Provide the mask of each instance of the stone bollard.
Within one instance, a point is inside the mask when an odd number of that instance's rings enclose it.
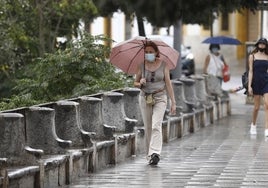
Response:
[[[202,76],[199,75],[195,75],[190,77],[193,79],[194,79],[196,84],[195,83],[196,89],[196,96],[199,101],[203,104],[207,105],[211,105],[211,100],[215,99],[214,98],[214,97],[208,94],[206,88],[205,78]]]
[[[134,127],[138,124],[136,119],[131,119],[126,116],[124,108],[123,99],[124,94],[116,92],[108,92],[103,94],[102,99],[103,97],[103,113],[104,123],[111,126],[115,126],[116,128],[116,132],[120,132],[129,133],[134,131]]]
[[[183,84],[185,100],[193,104],[194,106],[194,108],[200,108],[201,106],[201,104],[199,100],[197,99],[196,94],[195,84],[195,80],[188,78],[181,78],[180,81],[184,83]]]
[[[176,80],[172,80],[173,87],[175,96],[175,98],[177,106],[177,111],[182,113],[186,113],[193,112],[193,110],[194,104],[190,102],[185,99],[185,94],[183,84],[183,82]]]
[[[61,101],[56,102],[55,109],[55,122],[56,132],[59,137],[65,140],[71,140],[72,142],[72,147],[91,147],[92,143],[91,138],[96,134],[92,132],[87,132],[81,128],[80,118],[79,103],[71,101],[63,101],[65,100]]]
[[[224,117],[225,116],[231,115],[231,103],[229,93],[228,91],[223,91],[221,96],[219,100],[220,104],[221,102],[220,117]]]
[[[102,99],[95,97],[94,97],[83,96],[78,98],[78,102],[80,105],[80,117],[81,127],[86,131],[91,132],[95,132],[96,134],[93,139],[100,140],[104,140],[113,138],[113,134],[115,130],[115,126],[111,126],[104,124],[103,120],[102,107]]]
[[[214,96],[214,101],[215,111],[214,109],[215,116],[214,114],[215,119],[218,119],[226,115],[230,115],[231,113],[231,107],[229,93],[226,91],[222,90],[221,85],[219,79],[214,76],[208,75],[204,75],[206,83],[207,93],[210,95]]]
[[[55,110],[50,108],[44,107],[36,107],[34,106],[29,108],[26,112],[25,118],[26,120],[26,128],[27,144],[32,147],[36,148],[40,148],[43,149],[45,154],[50,154],[65,153],[65,152],[64,148],[68,148],[71,146],[72,142],[69,140],[64,140],[59,138],[56,133],[55,126]]]
[[[35,156],[39,157],[43,154],[43,150],[36,150],[26,146],[25,134],[24,117],[22,114],[16,113],[1,113],[0,116],[0,127],[1,125],[0,132],[0,158],[4,157],[7,158],[7,162],[8,166],[20,165],[31,164],[37,164],[37,162]],[[33,154],[35,155],[29,155],[29,153]]]
[[[196,95],[195,80],[188,78],[182,78],[179,80],[183,82],[183,83],[186,101],[187,101],[193,104],[193,109],[195,113],[195,126],[193,127],[194,129],[193,131],[197,130],[205,125],[205,110],[201,102],[197,99]]]
[[[212,124],[214,119],[213,114],[213,105],[212,101],[214,98],[213,96],[209,95],[208,94],[206,90],[205,78],[203,76],[197,75],[192,76],[190,77],[196,81],[196,96],[198,100],[199,100],[206,110],[206,125]]]
[[[181,136],[184,136],[188,134],[194,130],[195,122],[194,104],[190,102],[185,100],[185,94],[183,84],[181,81],[176,80],[172,80],[172,83],[175,95],[175,99],[177,104],[177,114],[181,116],[182,119],[181,120],[182,127]]]
[[[2,113],[4,114],[0,114],[0,127],[1,125],[0,132],[0,157],[7,157],[10,162],[10,164],[14,164],[18,163],[21,159],[23,150],[24,150],[25,137],[24,135],[25,131],[24,126],[24,117],[22,114],[14,113]]]
[[[0,158],[0,176],[2,180],[2,182],[0,179],[0,186],[3,188],[8,188],[9,186],[9,181],[7,169],[7,160],[9,159],[5,158]]]
[[[214,96],[214,100],[217,100],[217,96],[218,97],[222,95],[222,91],[220,82],[218,78],[214,76],[210,75],[208,75],[204,74],[205,82],[206,86],[206,90],[209,95]]]
[[[126,114],[126,116],[132,119],[136,119],[137,121],[137,126],[140,127],[144,126],[142,118],[141,111],[139,105],[139,99],[140,89],[136,88],[126,88],[123,90],[124,94],[124,107]]]

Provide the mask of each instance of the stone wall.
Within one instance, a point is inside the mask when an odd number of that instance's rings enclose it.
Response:
[[[110,165],[115,165],[124,161],[128,158],[140,155],[145,155],[145,146],[144,129],[138,103],[138,99],[140,90],[136,88],[125,88],[121,90],[111,91],[88,96],[83,96],[73,99],[69,99],[23,108],[4,111],[0,113],[0,186],[5,188],[8,187],[25,187],[29,188],[34,187],[55,187],[69,184],[75,179],[83,174],[95,172]],[[163,131],[163,141],[166,143],[176,139],[183,139],[184,135],[192,134],[202,128],[207,127],[212,124],[215,120],[231,114],[230,107],[230,103],[228,93],[221,91],[215,94],[207,88],[208,77],[201,75],[172,81],[177,104],[177,113],[174,117],[168,114],[168,108],[164,118],[162,127]]]

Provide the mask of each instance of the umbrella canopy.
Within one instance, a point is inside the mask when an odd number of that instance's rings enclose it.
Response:
[[[152,41],[157,45],[160,52],[160,57],[159,57],[162,61],[166,62],[168,66],[170,69],[174,69],[176,67],[179,56],[179,55],[178,51],[177,51],[161,40],[159,39],[154,39],[152,40],[145,37],[137,36],[139,37],[136,37],[120,43],[116,45],[116,46],[112,48],[110,56],[110,63],[111,63],[120,69],[124,72],[128,74],[135,74],[138,66],[142,63],[144,62],[144,51],[145,45],[147,41]]]
[[[239,45],[242,43],[237,39],[233,38],[224,36],[216,36],[214,37],[210,37],[204,40],[202,43],[215,44],[217,44],[222,45],[220,44],[227,45]]]

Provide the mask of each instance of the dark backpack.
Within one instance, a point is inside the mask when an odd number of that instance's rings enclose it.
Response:
[[[246,94],[247,94],[248,90],[248,71],[247,71],[245,72],[244,72],[241,78],[242,80],[242,86],[247,90],[243,93]]]

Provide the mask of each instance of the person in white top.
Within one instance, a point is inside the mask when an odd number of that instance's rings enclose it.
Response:
[[[210,52],[206,57],[203,69],[203,73],[206,74],[212,75],[217,77],[220,81],[220,83],[222,83],[222,79],[223,75],[222,74],[222,70],[224,66],[225,62],[226,63],[223,56],[219,51],[220,51],[220,45],[218,44],[210,44],[209,48]]]

